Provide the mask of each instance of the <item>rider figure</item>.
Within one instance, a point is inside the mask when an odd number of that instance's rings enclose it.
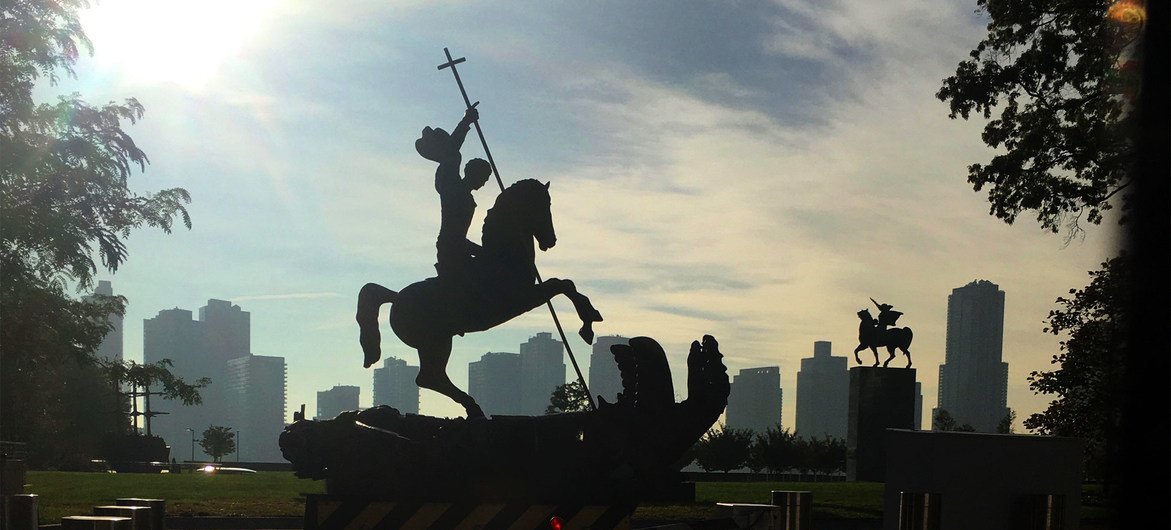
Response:
[[[893,306],[888,304],[881,304],[871,298],[872,302],[876,305],[879,310],[879,314],[877,319],[879,328],[883,328],[894,325],[902,314],[901,312],[893,310]]]
[[[448,279],[466,279],[470,259],[479,252],[481,247],[466,238],[476,207],[472,192],[482,187],[487,181],[491,173],[491,167],[485,160],[477,158],[471,160],[465,165],[463,178],[459,173],[461,158],[460,150],[472,122],[478,121],[478,111],[472,106],[450,134],[440,128],[425,127],[415,145],[420,155],[439,164],[436,170],[434,185],[440,196],[441,210],[441,225],[436,244],[437,252],[436,270],[438,277]]]

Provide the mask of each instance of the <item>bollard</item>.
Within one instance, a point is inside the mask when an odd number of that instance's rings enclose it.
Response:
[[[1034,494],[1030,495],[1021,495],[1013,498],[1011,530],[1065,530],[1065,496],[1053,494]]]
[[[115,504],[121,506],[146,506],[151,508],[151,530],[165,530],[166,502],[164,499],[143,498],[117,498]]]
[[[812,528],[812,493],[808,491],[796,491],[775,490],[771,492],[771,503],[780,508],[779,519],[779,530],[808,530]]]
[[[7,505],[5,512],[5,528],[12,530],[38,530],[38,496],[34,494],[16,494],[3,498]]]
[[[132,521],[130,518],[117,516],[94,516],[71,516],[63,517],[61,521],[61,530],[132,530]]]
[[[93,510],[93,515],[112,516],[126,517],[131,519],[132,530],[152,530],[152,525],[151,508],[147,506],[132,506],[104,505],[102,506],[95,506]]]
[[[937,493],[909,492],[900,492],[898,530],[940,530],[941,495]]]

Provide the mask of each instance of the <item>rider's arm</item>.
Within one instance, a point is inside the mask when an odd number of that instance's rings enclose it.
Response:
[[[461,148],[465,138],[470,128],[471,123],[478,120],[478,111],[474,105],[466,110],[464,117],[454,129],[451,135],[453,146],[457,151]]]

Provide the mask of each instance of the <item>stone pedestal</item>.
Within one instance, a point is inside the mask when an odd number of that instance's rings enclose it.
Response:
[[[887,456],[885,429],[914,429],[916,397],[915,385],[916,373],[914,369],[899,368],[861,367],[850,368],[849,413],[847,431],[847,480],[884,482]]]

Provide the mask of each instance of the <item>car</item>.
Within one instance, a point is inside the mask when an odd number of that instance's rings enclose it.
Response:
[[[230,467],[218,466],[209,464],[195,469],[196,472],[208,474],[217,474],[221,475],[226,474],[247,474],[256,473],[256,471],[251,469],[240,467]]]

